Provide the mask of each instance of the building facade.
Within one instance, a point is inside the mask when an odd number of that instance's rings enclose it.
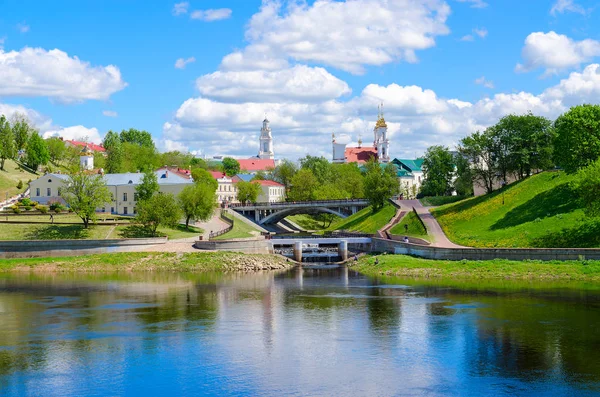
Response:
[[[258,159],[267,159],[274,160],[273,141],[272,132],[269,124],[269,120],[265,117],[263,121],[263,125],[260,136],[259,141],[259,148]]]

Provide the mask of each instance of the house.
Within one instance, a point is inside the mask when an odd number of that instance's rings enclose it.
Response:
[[[417,159],[413,160],[405,159],[399,159],[395,158],[392,162],[398,169],[397,174],[401,189],[401,193],[403,193],[409,198],[415,198],[420,191],[423,180],[423,168],[422,170],[423,159]]]
[[[219,171],[209,171],[209,172],[217,182],[218,186],[216,192],[217,198],[217,202],[222,205],[230,203],[237,203],[237,190],[234,179],[228,176],[224,173]]]
[[[274,169],[276,166],[274,159],[267,159],[252,158],[248,159],[237,159],[240,165],[240,170],[252,174],[254,174],[259,171],[268,171]]]
[[[93,152],[97,152],[104,153],[106,152],[106,150],[101,144],[99,145],[97,144],[80,141],[72,140],[64,140],[66,146],[69,147],[73,147],[80,148],[82,149],[87,147],[87,148]]]
[[[257,202],[281,202],[285,201],[286,194],[284,185],[274,181],[270,180],[251,180],[255,176],[248,174],[239,174],[234,177],[235,182],[243,181],[248,182],[252,182],[257,184],[261,186],[261,192],[257,198]]]

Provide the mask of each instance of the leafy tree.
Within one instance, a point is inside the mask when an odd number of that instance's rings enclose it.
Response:
[[[454,172],[453,156],[447,147],[439,146],[432,146],[428,148],[423,161],[424,177],[424,181],[422,187],[422,193],[425,195],[436,196],[447,195],[451,193],[452,187],[452,179]]]
[[[123,158],[122,166],[124,171],[129,172],[144,172],[149,170],[153,170],[166,164],[161,164],[160,155],[154,147],[146,146],[142,146],[132,143],[124,142],[120,145],[122,146]]]
[[[257,199],[261,192],[261,187],[258,183],[254,182],[249,182],[241,181],[236,184],[237,190],[237,200],[244,204],[250,202],[255,203]]]
[[[315,200],[317,187],[319,186],[319,182],[310,169],[300,169],[294,176],[291,181],[291,188],[288,196],[291,201],[311,201]]]
[[[155,147],[151,134],[148,132],[143,130],[141,131],[136,129],[130,128],[129,130],[125,130],[121,131],[120,135],[120,139],[122,143],[129,143],[154,149]]]
[[[192,169],[192,178],[196,184],[204,184],[210,187],[214,192],[218,188],[218,184],[217,180],[213,177],[211,173],[204,169],[200,168]]]
[[[144,201],[149,199],[159,191],[159,186],[157,176],[154,171],[147,171],[143,175],[141,183],[136,187],[136,192],[138,196],[138,201]]]
[[[20,179],[16,186],[17,189],[20,190],[23,188],[23,181],[21,180]]]
[[[27,143],[26,158],[26,162],[27,166],[36,171],[40,165],[48,164],[47,163],[50,157],[46,143],[40,136],[37,132],[33,132],[30,136]]]
[[[261,170],[258,170],[252,178],[252,180],[265,180],[269,179],[267,174],[265,171]]]
[[[207,170],[208,168],[208,163],[203,159],[193,157],[190,162],[192,168],[201,168]]]
[[[492,193],[494,184],[498,179],[495,155],[495,143],[489,129],[482,133],[478,132],[464,138],[460,142],[458,150],[462,157],[466,159],[471,165],[471,169],[473,180],[479,185],[485,188],[487,193]]]
[[[351,198],[351,194],[346,191],[340,189],[336,184],[331,183],[327,183],[319,186],[315,189],[315,200],[332,200],[347,199]]]
[[[19,113],[13,115],[11,124],[12,124],[13,133],[15,141],[15,150],[17,151],[25,148],[31,134],[35,129],[31,125],[26,115]]]
[[[579,169],[588,165],[597,160],[600,156],[600,105],[581,105],[573,107],[567,112],[560,116],[555,122],[556,137],[554,143],[554,158],[558,165],[564,168],[566,172],[571,173],[575,172]]]
[[[360,169],[356,163],[346,163],[344,164],[332,164],[331,169],[331,173],[332,175],[331,180],[340,191],[348,192],[350,198],[364,198],[363,181],[363,176]]]
[[[216,198],[215,189],[212,189],[209,185],[201,183],[196,183],[196,184],[185,187],[178,196],[180,206],[186,219],[186,228],[188,228],[191,219],[206,221],[211,218],[216,206]]]
[[[120,138],[118,134],[112,131],[108,131],[103,141],[103,145],[107,152],[106,165],[106,173],[119,173],[122,171],[123,155],[123,151],[122,144]]]
[[[465,196],[469,196],[473,195],[473,174],[469,163],[467,159],[460,154],[456,154],[454,157],[454,162],[456,166],[456,178],[453,185],[455,190],[458,195]]]
[[[182,215],[181,208],[174,195],[170,193],[166,194],[159,194],[153,195],[150,199],[140,202],[137,207],[138,213],[136,219],[136,221],[140,223],[150,231],[152,235],[156,235],[156,231],[159,226],[172,227],[176,227]]]
[[[6,119],[4,115],[0,115],[0,169],[4,171],[5,159],[11,159],[15,157],[15,153],[14,134],[9,122]]]
[[[332,175],[331,172],[331,164],[328,160],[323,157],[319,157],[308,155],[300,160],[301,168],[310,170],[320,183],[324,183],[331,180]]]
[[[188,153],[184,153],[177,151],[168,151],[170,152],[161,153],[159,156],[159,160],[162,165],[165,165],[182,168],[186,168],[190,167],[192,163],[193,155]]]
[[[274,180],[284,185],[287,192],[290,188],[292,179],[298,171],[297,167],[292,161],[288,160],[283,160],[273,171],[273,176]]]
[[[222,162],[224,170],[225,173],[229,176],[233,176],[239,173],[240,171],[240,165],[238,161],[234,159],[229,157],[225,157]]]
[[[381,209],[389,199],[398,194],[399,190],[399,183],[396,174],[396,169],[391,163],[383,167],[377,162],[372,159],[366,163],[366,168],[364,184],[365,196],[375,212]]]
[[[61,195],[70,208],[82,219],[85,228],[89,228],[89,223],[96,220],[96,210],[111,202],[111,194],[104,179],[97,175],[92,175],[80,172],[69,176],[65,187],[62,188]]]
[[[57,164],[64,159],[66,150],[66,146],[63,140],[57,137],[52,137],[48,139],[47,138],[46,142],[48,149],[50,161]]]
[[[581,202],[584,206],[587,215],[596,217],[600,215],[600,158],[586,167],[582,168],[578,171],[575,179],[572,184],[572,186],[577,193]]]

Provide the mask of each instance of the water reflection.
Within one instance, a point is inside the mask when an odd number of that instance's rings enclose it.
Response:
[[[54,275],[13,274],[0,276],[0,394],[81,395],[129,394],[296,395],[437,395],[592,394],[600,392],[600,362],[595,353],[600,345],[600,293],[596,290],[516,285],[477,285],[392,279],[370,279],[343,268],[299,268],[288,272],[245,275],[192,274]]]

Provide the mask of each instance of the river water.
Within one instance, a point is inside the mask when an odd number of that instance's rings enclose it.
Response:
[[[297,269],[282,273],[219,275],[215,274],[51,275],[10,274],[0,276],[0,395],[79,396],[130,395],[158,396],[193,395],[279,396],[283,395],[332,396],[443,395],[458,396],[507,395],[597,395],[600,391],[600,291],[584,285],[558,285],[404,280],[391,278],[373,279],[343,269]]]

